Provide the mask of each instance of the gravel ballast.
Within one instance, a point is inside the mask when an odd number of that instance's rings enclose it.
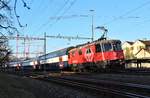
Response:
[[[25,77],[21,77],[13,75],[8,74],[0,73],[0,98],[102,98],[104,97],[97,96],[88,92],[82,91],[78,89],[74,89],[70,87],[67,87],[59,85],[52,83],[45,82]]]

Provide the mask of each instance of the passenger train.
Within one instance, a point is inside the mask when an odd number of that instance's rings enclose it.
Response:
[[[16,62],[10,62],[9,64],[9,68],[14,68],[17,70],[58,70],[65,70],[84,71],[86,68],[86,70],[101,69],[113,69],[124,68],[124,58],[123,51],[121,47],[121,41],[119,40],[112,40],[100,39],[95,41],[86,43],[84,44],[66,48],[51,52],[46,54],[47,55],[42,55],[36,58],[28,60]]]

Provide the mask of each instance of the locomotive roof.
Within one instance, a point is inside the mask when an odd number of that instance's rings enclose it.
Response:
[[[97,41],[89,42],[82,45],[81,46],[84,46],[84,45],[86,46],[86,45],[91,45],[91,44],[98,44],[98,43],[115,43],[115,42],[122,42],[120,40],[96,40]],[[77,46],[77,47],[79,47]],[[80,46],[80,45],[79,45]]]
[[[45,59],[45,57],[46,55],[46,58],[51,58],[64,55],[68,54],[68,51],[73,47],[67,47],[69,48],[65,48],[51,52],[47,53],[48,54],[39,56],[40,59]]]
[[[122,42],[119,40],[98,40],[92,43],[98,44],[96,43],[111,43]]]
[[[121,44],[121,41],[119,40],[114,40],[116,39],[112,40],[102,40],[98,39],[98,40],[91,42],[86,42],[88,43],[78,45],[72,49],[70,50],[73,51],[73,50],[81,47],[85,47],[89,45],[101,43],[113,43],[120,42]]]

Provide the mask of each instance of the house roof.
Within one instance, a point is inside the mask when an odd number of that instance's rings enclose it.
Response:
[[[135,42],[133,42],[129,41],[125,41],[131,45]]]
[[[140,41],[146,45],[150,46],[150,40],[145,40],[147,41],[142,40],[138,40]]]
[[[150,53],[149,51],[143,48],[142,48],[134,55],[136,55],[141,51],[143,50],[149,53]]]

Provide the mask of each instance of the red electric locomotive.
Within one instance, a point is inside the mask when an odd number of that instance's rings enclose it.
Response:
[[[102,39],[89,43],[77,46],[69,51],[68,58],[68,62],[72,67],[73,68],[79,70],[98,68],[103,69],[112,69],[124,68],[124,58],[123,51],[121,47],[121,41],[119,40],[107,40],[105,39],[101,40]]]

